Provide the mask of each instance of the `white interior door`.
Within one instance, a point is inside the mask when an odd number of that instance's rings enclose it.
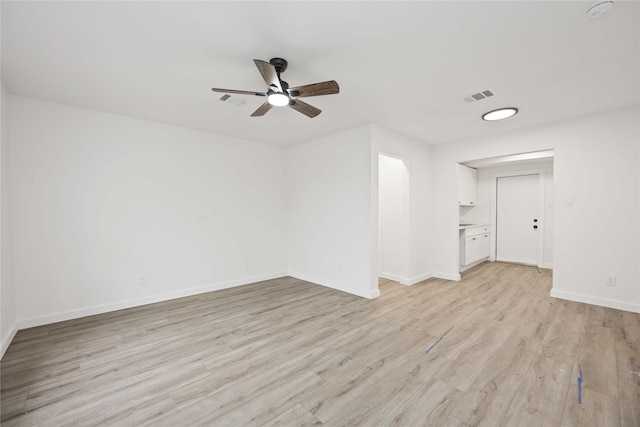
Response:
[[[538,235],[541,231],[541,223],[539,215],[539,175],[528,175],[501,177],[497,178],[496,187],[496,260],[510,262],[533,265],[538,265]]]

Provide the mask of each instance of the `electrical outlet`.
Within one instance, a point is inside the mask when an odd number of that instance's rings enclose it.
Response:
[[[249,270],[250,269],[250,265],[249,261],[245,261],[243,264],[243,266],[245,270]]]
[[[147,276],[141,275],[139,279],[139,286],[146,286],[147,282],[146,277]]]
[[[616,286],[616,276],[614,275],[607,275],[606,278],[605,285],[608,286],[612,286],[612,287]]]

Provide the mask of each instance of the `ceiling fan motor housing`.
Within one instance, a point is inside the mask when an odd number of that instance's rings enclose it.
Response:
[[[288,64],[286,60],[281,58],[273,58],[268,62],[273,65],[276,70],[277,73],[279,74],[285,71],[287,67]]]

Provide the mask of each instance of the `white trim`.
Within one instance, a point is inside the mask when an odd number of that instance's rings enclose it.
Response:
[[[407,283],[402,283],[409,286],[417,284],[428,279],[432,278],[434,276],[430,273],[426,273],[407,279]]]
[[[396,274],[388,273],[381,272],[380,274],[379,272],[379,277],[385,279],[395,281],[401,284],[406,285],[408,284],[408,279],[405,278]]]
[[[553,268],[553,264],[551,263],[544,263],[540,265],[539,264],[539,268],[550,269],[552,270]]]
[[[486,261],[490,261],[489,257],[485,257],[472,263],[462,266],[461,264],[460,269],[460,271],[461,273],[474,267]]]
[[[8,334],[2,342],[1,344],[0,355],[0,359],[2,358],[18,331],[18,327],[17,323],[14,322],[14,323],[10,329]]]
[[[588,295],[580,294],[552,289],[550,293],[551,297],[600,306],[632,312],[636,313],[640,313],[640,304],[634,304],[626,302],[590,296]]]
[[[459,274],[455,274],[439,272],[435,272],[431,273],[432,278],[437,278],[446,280],[459,281],[461,280],[461,275]]]
[[[378,150],[378,163],[379,161],[379,156],[381,155],[399,160],[406,163],[408,161],[403,156],[395,154],[390,153],[382,150]]]
[[[372,255],[377,255],[377,259],[372,260],[372,264],[376,265],[380,268],[382,257],[382,245],[380,244],[381,228],[380,203],[379,195],[380,191],[380,161],[381,157],[388,157],[402,162],[404,166],[404,171],[401,190],[403,194],[402,205],[407,208],[403,212],[403,231],[408,239],[406,243],[406,259],[411,260],[412,251],[411,246],[410,220],[411,208],[411,172],[410,161],[404,157],[396,154],[392,154],[378,148],[377,153],[377,177],[375,181],[377,190],[377,202],[376,207],[377,219],[376,240],[377,250],[372,251]],[[399,282],[400,284],[409,286],[419,282],[414,280],[417,278],[408,278],[391,273],[382,273],[378,272],[376,276]],[[378,295],[381,294],[377,289]]]
[[[338,282],[321,278],[296,271],[289,271],[288,275],[297,279],[334,289],[347,293],[369,299],[373,299],[379,297],[380,293],[379,289],[372,290],[370,289],[360,289],[346,286]]]
[[[407,278],[397,275],[389,273],[380,273],[378,277],[382,278],[395,281],[403,285],[410,286],[414,285],[430,278],[433,277],[431,273],[425,273],[421,275],[416,276],[412,278]]]
[[[17,324],[18,330],[68,320],[99,314],[165,301],[235,287],[278,278],[287,276],[286,272],[278,272],[213,284],[185,290],[156,295],[108,304],[95,306],[48,315],[19,320]]]
[[[523,171],[505,172],[492,175],[491,180],[491,200],[490,204],[491,212],[491,223],[492,235],[489,261],[496,261],[497,249],[497,178],[521,176],[528,175],[538,175],[538,222],[537,261],[538,267],[542,267],[544,258],[544,241],[545,215],[545,189],[546,173],[544,169],[533,169]]]
[[[374,299],[380,296],[381,295],[379,289],[375,289],[377,290],[372,291],[370,295],[369,299]]]

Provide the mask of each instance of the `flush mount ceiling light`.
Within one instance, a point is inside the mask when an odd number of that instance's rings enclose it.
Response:
[[[493,121],[505,119],[511,117],[517,113],[518,109],[514,107],[509,107],[507,108],[503,108],[495,110],[485,113],[482,117],[483,120],[488,121]]]
[[[268,103],[274,106],[284,106],[289,104],[289,97],[286,95],[282,93],[276,92],[272,92],[268,94]]]

